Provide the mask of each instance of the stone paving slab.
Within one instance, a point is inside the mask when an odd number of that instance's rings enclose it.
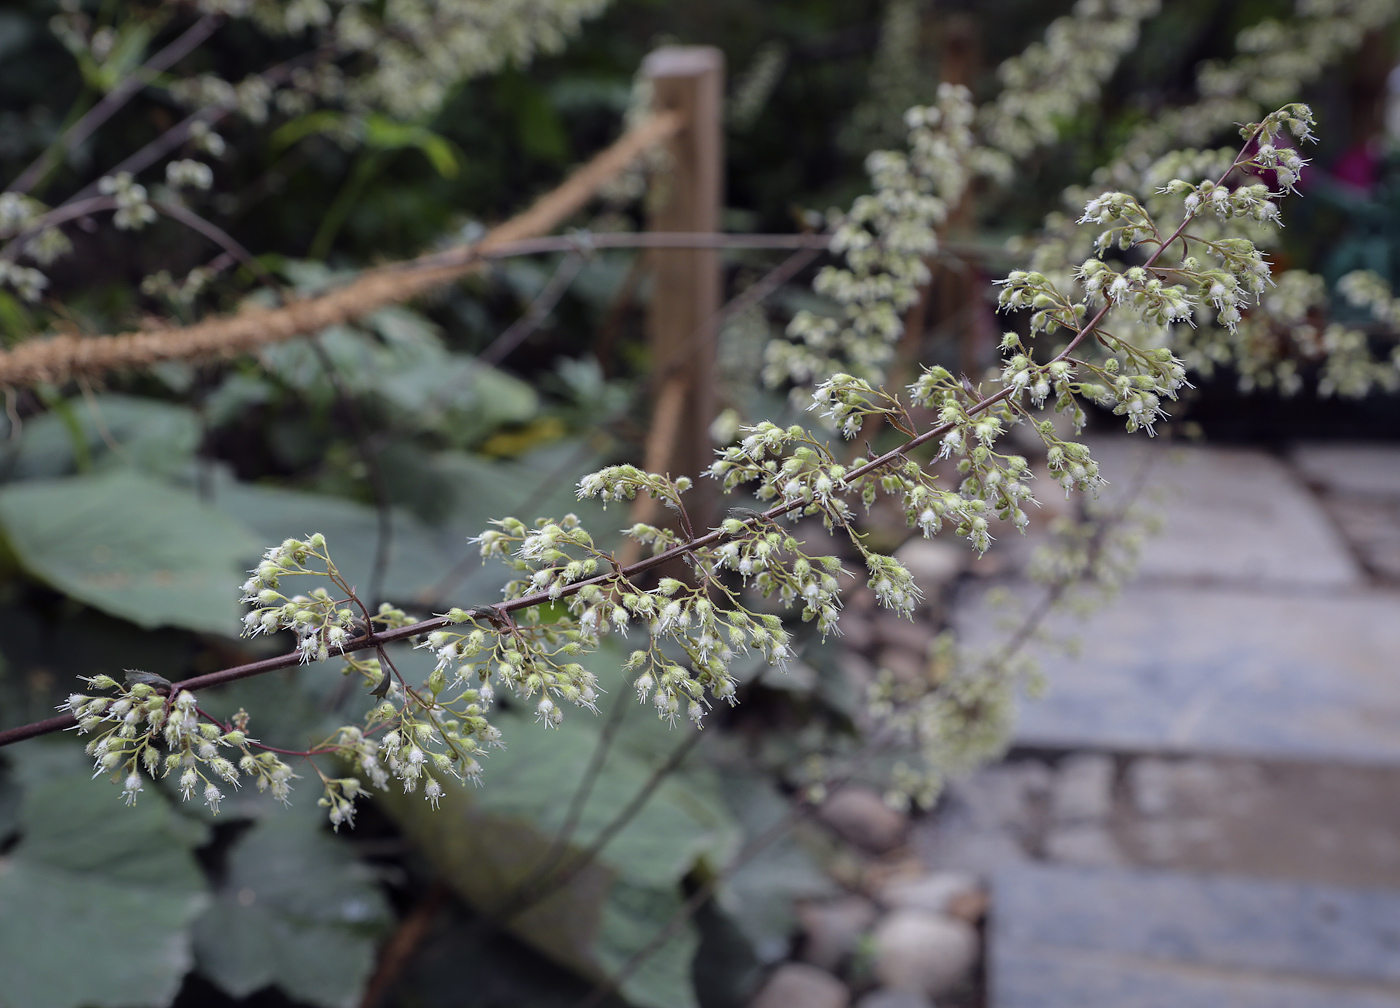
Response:
[[[1213,970],[1198,970],[1123,957],[1098,957],[1091,953],[1020,949],[992,953],[990,1008],[1400,1008],[1400,993],[1353,988],[1338,983],[1318,984],[1302,980],[1284,980],[1237,973],[1221,975]]]
[[[1110,485],[1102,495],[1112,502],[1137,482],[1139,472],[1147,472],[1140,500],[1147,510],[1163,514],[1164,530],[1144,542],[1139,570],[1142,579],[1184,579],[1199,582],[1228,582],[1269,587],[1331,588],[1360,584],[1362,572],[1319,504],[1282,461],[1257,449],[1181,446],[1139,437],[1104,437],[1088,443]]]
[[[1400,497],[1392,498],[1354,494],[1342,495],[1326,496],[1324,503],[1339,529],[1351,543],[1356,554],[1378,577],[1393,581],[1400,581]]]
[[[991,1008],[1400,1008],[1400,891],[1370,891],[1306,884],[1123,869],[1091,869],[1022,865],[1003,869],[994,875],[988,970]]]
[[[1306,443],[1295,446],[1289,454],[1305,477],[1330,492],[1392,498],[1400,498],[1400,446],[1388,444]]]
[[[1044,697],[1020,703],[1016,741],[1034,746],[1250,756],[1288,760],[1349,762],[1400,767],[1400,594],[1375,591],[1330,597],[1253,594],[1226,589],[1134,585],[1084,622],[1065,615],[1051,622],[1056,634],[1076,635],[1083,646],[1076,656],[1040,649],[1048,684]],[[959,600],[954,619],[961,637],[974,644],[998,640],[993,612],[974,594]]]

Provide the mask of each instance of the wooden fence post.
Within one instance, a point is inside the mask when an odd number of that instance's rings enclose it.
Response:
[[[721,304],[722,285],[718,250],[652,250],[651,255],[652,292],[647,315],[648,346],[652,364],[653,417],[644,454],[647,470],[694,478],[697,485],[687,496],[687,509],[697,534],[716,523],[718,494],[712,481],[697,479],[713,460],[709,429],[715,415],[715,334],[709,330]],[[659,181],[649,204],[649,230],[709,232],[719,231],[723,176],[723,114],[724,58],[719,48],[698,46],[665,46],[647,55],[642,68],[654,87],[654,109],[679,111],[686,121],[668,142],[669,170]]]

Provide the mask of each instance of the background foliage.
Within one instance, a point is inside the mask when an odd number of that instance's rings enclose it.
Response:
[[[474,560],[466,541],[496,515],[577,512],[598,529],[617,523],[573,498],[573,479],[605,462],[638,458],[645,435],[647,364],[631,252],[596,252],[527,346],[494,367],[474,360],[532,303],[559,264],[546,258],[508,260],[434,298],[233,361],[115,376],[103,387],[37,387],[14,398],[0,448],[0,728],[46,715],[76,677],[137,667],[176,679],[268,652],[241,640],[235,588],[263,545],[321,530],[350,583],[419,613],[493,598],[500,580]],[[314,807],[274,814],[252,794],[232,796],[217,822],[154,793],[117,815],[111,789],[92,782],[73,745],[42,743],[7,751],[0,793],[0,905],[36,908],[0,919],[0,1005],[75,1008],[84,1005],[358,1005],[385,940],[443,881],[477,910],[453,903],[384,1004],[569,1004],[587,985],[537,962],[536,951],[591,979],[618,967],[741,845],[783,814],[804,732],[850,736],[856,713],[822,644],[804,639],[800,675],[781,686],[747,669],[745,705],[706,740],[591,864],[517,917],[492,922],[564,821],[600,732],[617,733],[599,781],[579,809],[570,851],[583,851],[684,738],[639,713],[623,721],[574,717],[548,736],[517,709],[511,747],[492,759],[490,788],[451,791],[435,815],[418,799],[376,799],[356,832],[330,835]],[[453,82],[439,103],[380,103],[354,113],[286,110],[229,123],[202,209],[295,293],[319,291],[356,268],[469,236],[516,210],[617,133],[643,55],[665,41],[720,45],[730,63],[726,229],[793,231],[807,209],[846,205],[869,186],[861,165],[871,147],[900,141],[900,114],[955,69],[981,97],[997,92],[996,66],[1028,45],[1070,4],[779,2],[620,0],[585,22],[566,48]],[[1001,269],[1003,238],[1035,228],[1067,184],[1082,184],[1138,124],[1192,95],[1200,61],[1231,56],[1239,30],[1291,7],[1273,0],[1167,3],[1093,105],[1055,124],[1059,138],[1027,158],[1011,186],[981,194],[958,227],[990,276]],[[257,279],[243,267],[224,268],[193,304],[173,285],[220,251],[171,220],[158,220],[135,240],[107,227],[77,232],[37,303],[0,291],[0,329],[9,345],[46,329],[109,332],[235,306]],[[77,114],[191,20],[185,6],[106,2],[81,8],[113,31],[104,62],[71,51],[48,25],[56,6],[29,0],[0,10],[0,178],[13,179]],[[800,831],[796,839],[733,879],[716,902],[622,989],[633,1005],[741,1005],[759,964],[783,952],[791,899],[824,891],[825,838]],[[1399,282],[1396,161],[1379,158],[1369,190],[1326,179],[1285,239],[1286,264],[1336,277],[1362,266]],[[1345,405],[1265,397],[1240,410],[1227,373],[1204,385],[1175,419],[1234,436],[1371,431],[1395,409],[1381,397]],[[227,688],[214,711],[256,710],[259,735],[295,748],[319,736],[356,700],[336,677],[312,666]],[[1333,165],[1376,134],[1390,39],[1379,32],[1356,59],[1311,90],[1326,129],[1318,164]],[[799,307],[824,309],[802,276],[723,333],[721,394],[747,419],[781,418],[785,402],[750,386],[765,343]],[[184,113],[167,88],[148,89],[43,179],[33,194],[56,201],[171,125]],[[298,35],[271,35],[235,19],[188,59],[234,82],[302,51]],[[771,264],[765,253],[726,253],[726,282],[738,290]],[[602,229],[638,225],[642,205],[622,200],[577,223]],[[927,363],[965,363],[951,329],[929,341]],[[622,697],[615,655],[593,669]],[[382,570],[374,558],[386,524],[392,533]],[[881,26],[913,24],[901,38]]]

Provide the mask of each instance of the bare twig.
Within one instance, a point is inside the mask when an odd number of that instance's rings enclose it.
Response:
[[[214,124],[233,112],[234,107],[213,102],[197,110],[110,169],[106,174],[110,177],[125,171],[135,176],[185,143],[189,138],[195,126],[200,123]],[[259,75],[263,82],[274,87],[289,79],[295,70],[322,57],[326,50],[317,49],[300,55],[271,68]],[[97,192],[98,181],[94,181],[69,198],[64,204],[87,198]]]
[[[495,366],[540,327],[567,290],[583,264],[583,255],[576,250],[566,255],[552,276],[523,315],[513,323],[476,357],[477,365]]]
[[[26,193],[38,183],[58,158],[85,140],[157,75],[202,44],[222,24],[223,16],[209,13],[201,18],[119,83],[70,127],[14,180],[6,191]]]
[[[591,844],[556,872],[551,872],[534,884],[522,886],[511,900],[493,915],[498,921],[508,921],[550,894],[565,886],[580,872],[592,864],[613,839],[632,821],[666,780],[678,769],[699,741],[700,729],[692,728],[661,765],[657,767],[624,807],[602,829]]]
[[[369,431],[360,414],[358,405],[318,335],[309,341],[323,368],[348,419],[356,448],[366,471],[366,478],[374,498],[377,524],[374,558],[366,594],[370,601],[364,618],[368,621],[370,611],[377,611],[382,598],[392,545],[393,531],[391,503],[378,459],[371,444]]]
[[[180,204],[156,201],[151,204],[154,209],[194,230],[219,246],[224,252],[243,265],[258,279],[281,295],[282,286],[249,251],[221,228]]]
[[[537,877],[523,885],[521,889],[531,888],[554,869],[565,853],[582,816],[595,784],[607,759],[627,712],[633,706],[625,689],[620,689],[602,729],[582,778],[572,797],[564,820],[555,836],[553,846],[542,861]]]
[[[382,949],[376,968],[367,985],[359,1008],[377,1008],[393,984],[404,971],[417,948],[427,936],[434,921],[447,902],[448,890],[442,882],[435,882],[423,898],[402,921]]]

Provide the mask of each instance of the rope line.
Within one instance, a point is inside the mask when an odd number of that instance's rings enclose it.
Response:
[[[443,252],[428,254],[389,268],[368,269],[346,285],[313,297],[297,300],[278,308],[246,307],[234,314],[186,326],[88,337],[66,334],[24,342],[0,354],[0,389],[46,382],[55,383],[168,361],[234,356],[267,344],[285,341],[364,316],[380,308],[407,301],[481,268],[486,257],[500,246],[547,234],[588,202],[604,186],[651,146],[672,136],[683,124],[682,114],[668,111],[654,115],[630,130],[521,213],[500,224],[474,245],[453,251],[452,260],[443,265]]]

